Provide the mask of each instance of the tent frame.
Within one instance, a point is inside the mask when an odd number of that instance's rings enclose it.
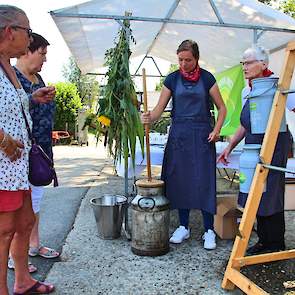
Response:
[[[64,9],[54,10],[56,11],[50,11],[51,16],[54,17],[82,18],[89,19],[111,19],[117,21],[122,27],[123,25],[122,20],[162,23],[162,26],[156,34],[151,44],[133,76],[137,74],[141,66],[146,58],[150,58],[149,54],[151,51],[156,41],[160,34],[168,23],[180,24],[184,24],[204,26],[222,27],[229,28],[236,28],[240,29],[253,30],[253,44],[257,44],[258,41],[262,34],[268,31],[272,31],[290,33],[295,33],[295,29],[291,29],[276,27],[269,26],[251,25],[240,24],[234,23],[227,23],[223,21],[222,17],[217,8],[215,4],[214,0],[208,0],[213,11],[218,21],[219,22],[203,21],[190,20],[178,19],[172,19],[171,17],[178,6],[181,0],[174,0],[174,1],[169,9],[167,14],[164,18],[146,17],[142,17],[130,15],[114,15],[94,14],[90,14],[68,13],[64,12]],[[272,49],[271,53],[275,52],[285,47],[288,44],[284,44],[277,48]],[[156,67],[160,74],[160,78],[162,75],[154,59],[153,61]]]

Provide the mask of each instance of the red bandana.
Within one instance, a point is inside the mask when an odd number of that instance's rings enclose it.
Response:
[[[200,68],[198,64],[197,64],[196,68],[192,71],[188,73],[189,72],[184,72],[181,68],[179,69],[180,73],[185,80],[186,78],[186,80],[195,82],[199,80],[200,76]]]
[[[274,74],[272,71],[267,68],[263,71],[263,77],[268,77]],[[248,82],[249,87],[252,89],[252,79],[249,79]]]

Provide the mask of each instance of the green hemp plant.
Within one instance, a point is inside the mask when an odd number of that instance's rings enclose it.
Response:
[[[98,121],[104,131],[106,144],[110,153],[113,157],[115,163],[124,159],[125,167],[126,172],[128,168],[128,157],[131,157],[134,168],[135,162],[136,138],[138,137],[141,147],[142,153],[144,153],[144,130],[142,125],[137,107],[138,106],[137,97],[133,81],[130,74],[129,67],[129,58],[131,54],[129,43],[129,38],[135,42],[131,34],[130,25],[129,21],[123,20],[124,27],[121,27],[115,42],[115,47],[108,50],[105,55],[105,63],[108,68],[106,75],[108,81],[104,91],[103,98],[99,100]]]

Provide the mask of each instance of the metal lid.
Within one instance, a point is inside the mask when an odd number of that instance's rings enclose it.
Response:
[[[149,188],[152,187],[160,187],[164,186],[164,181],[155,179],[153,179],[150,181],[147,179],[139,179],[141,180],[137,180],[135,184],[136,186],[141,187]]]

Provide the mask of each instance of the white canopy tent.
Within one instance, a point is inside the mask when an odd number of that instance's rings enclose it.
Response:
[[[74,57],[83,73],[96,73],[103,65],[105,51],[114,46],[113,42],[118,30],[118,23],[127,18],[131,21],[131,29],[137,44],[131,43],[132,57],[143,55],[154,56],[176,63],[176,48],[183,39],[194,39],[200,44],[200,65],[213,72],[221,71],[238,63],[244,50],[257,42],[273,52],[283,49],[287,42],[295,39],[295,23],[294,19],[255,0],[137,0],[94,0],[82,4],[50,12]],[[131,12],[132,16],[124,17],[125,10]]]

